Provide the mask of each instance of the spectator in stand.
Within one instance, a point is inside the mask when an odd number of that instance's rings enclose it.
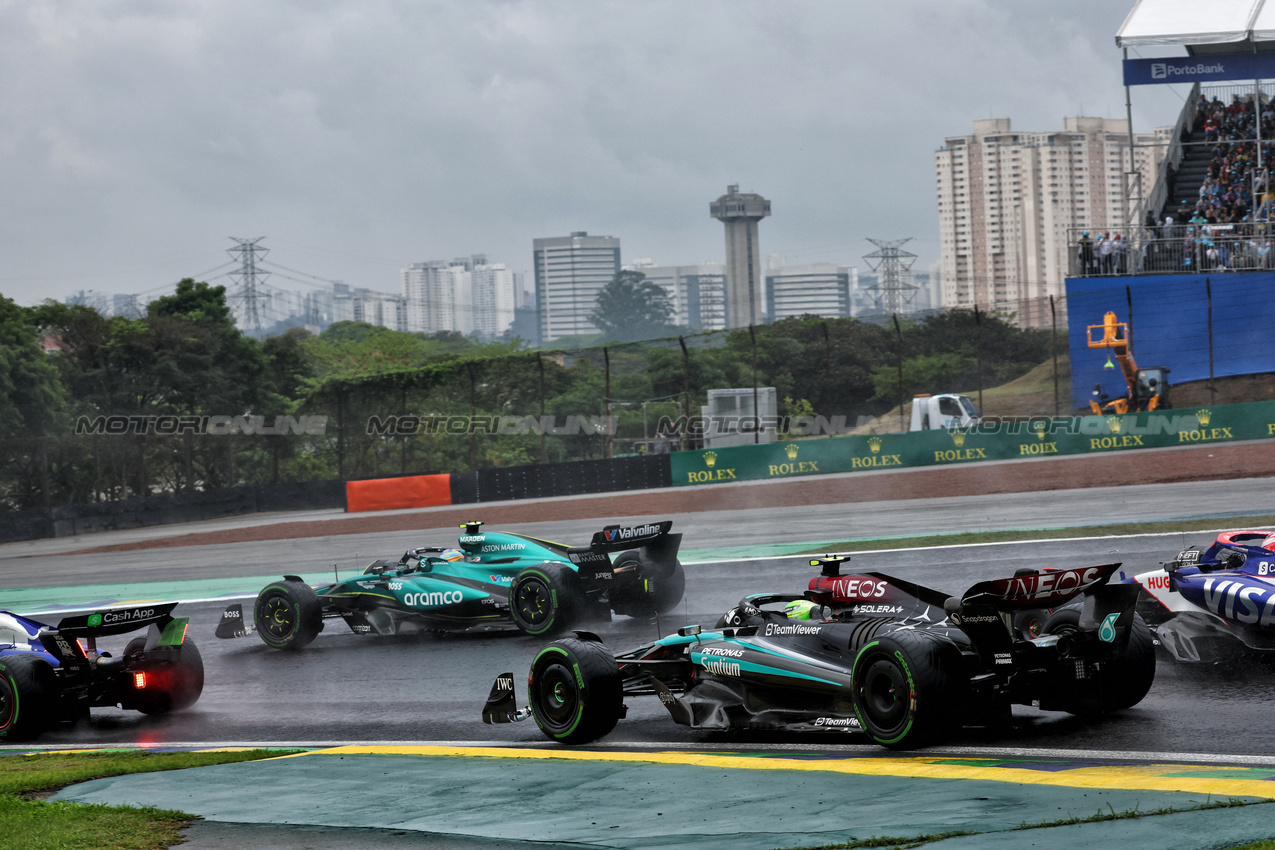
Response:
[[[1114,266],[1114,270],[1116,274],[1124,274],[1126,271],[1126,266],[1128,247],[1127,242],[1122,240],[1121,234],[1117,233],[1114,238],[1113,250]]]
[[[1092,240],[1088,231],[1084,231],[1079,241],[1078,257],[1081,276],[1087,276],[1093,274],[1094,258],[1094,250]]]
[[[1099,257],[1100,273],[1106,275],[1111,274],[1113,269],[1113,259],[1114,245],[1109,232],[1105,232],[1099,239],[1097,245],[1097,250]]]

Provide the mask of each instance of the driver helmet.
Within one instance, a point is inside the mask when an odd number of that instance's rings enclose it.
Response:
[[[464,560],[465,554],[462,550],[453,548],[444,550],[440,553],[439,557],[446,561],[455,562]]]
[[[788,619],[811,620],[814,609],[818,607],[815,603],[808,600],[795,600],[785,606],[784,613]]]

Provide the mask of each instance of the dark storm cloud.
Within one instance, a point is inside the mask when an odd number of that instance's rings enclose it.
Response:
[[[518,270],[530,266],[531,239],[580,229],[622,237],[625,257],[685,264],[723,256],[721,228],[707,216],[707,204],[734,181],[773,200],[775,215],[763,224],[761,249],[801,261],[858,262],[871,238],[912,238],[922,266],[938,257],[932,154],[946,136],[968,133],[977,118],[1009,116],[1019,130],[1058,129],[1064,115],[1125,116],[1114,34],[1128,10],[1126,3],[953,0],[946,2],[404,2],[0,2],[0,192],[7,215],[0,241],[0,291],[25,303],[82,289],[136,293],[224,263],[228,236],[266,236],[272,260],[318,276],[394,292],[402,265],[482,251]],[[1177,107],[1162,94],[1140,100],[1136,128],[1172,123]]]

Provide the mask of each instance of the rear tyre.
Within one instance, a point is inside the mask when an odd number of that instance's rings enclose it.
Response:
[[[1155,672],[1155,654],[1153,638],[1149,627],[1140,615],[1135,614],[1128,641],[1123,651],[1102,663],[1098,671],[1096,694],[1078,698],[1063,706],[1063,710],[1073,714],[1105,713],[1134,706],[1146,696],[1154,680]],[[1053,613],[1044,625],[1044,634],[1066,635],[1079,633],[1080,609],[1064,608]]]
[[[623,711],[621,675],[614,656],[601,644],[568,638],[553,642],[540,651],[532,662],[529,679],[530,705],[537,725],[548,738],[567,744],[585,743],[603,737],[614,728]]]
[[[144,656],[138,671],[144,674],[144,686],[137,689],[135,677],[129,684],[133,689],[128,706],[149,715],[162,714],[186,708],[195,703],[201,695],[204,682],[204,667],[201,654],[193,640],[188,638],[178,647],[159,647]],[[125,657],[145,648],[145,638],[135,638],[125,647]]]
[[[961,662],[956,646],[934,636],[912,631],[897,631],[868,642],[857,655],[852,670],[853,703],[863,731],[875,742],[886,747],[898,749],[918,747],[936,741],[953,730],[959,723]]]
[[[577,620],[583,601],[576,573],[564,564],[545,563],[523,569],[516,577],[509,591],[510,612],[515,624],[528,635],[543,635],[566,629]]]
[[[612,608],[618,614],[637,617],[658,613],[666,613],[674,609],[685,594],[685,573],[680,561],[675,560],[672,570],[665,576],[652,576],[648,579],[640,580],[613,599]],[[632,564],[641,573],[641,561],[636,552],[625,552],[613,562],[616,569]]]
[[[56,713],[57,678],[50,664],[35,655],[12,655],[0,658],[0,738],[19,740],[36,736],[45,728]]]
[[[293,650],[302,648],[312,642],[322,628],[322,604],[314,590],[303,582],[290,579],[284,579],[267,586],[259,593],[254,608],[254,622],[258,633],[263,641],[272,648]]]

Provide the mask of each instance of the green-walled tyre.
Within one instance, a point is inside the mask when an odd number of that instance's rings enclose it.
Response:
[[[959,725],[961,700],[959,678],[962,673],[959,652],[954,645],[935,636],[913,631],[895,631],[866,643],[856,657],[852,670],[853,703],[863,731],[876,743],[892,749],[909,749],[936,742]]]
[[[52,667],[48,662],[34,655],[19,654],[0,657],[0,739],[21,740],[34,737],[45,729],[54,713],[58,683]]]
[[[527,634],[535,636],[551,634],[567,629],[577,621],[583,602],[577,575],[572,569],[562,564],[546,563],[525,568],[519,572],[509,590],[510,613],[516,625]]]
[[[303,582],[292,579],[283,579],[267,586],[259,593],[254,608],[254,623],[258,634],[265,643],[273,648],[293,650],[299,649],[311,643],[322,629],[322,604],[314,590]]]
[[[586,743],[605,736],[614,728],[623,711],[621,674],[614,657],[602,644],[571,638],[554,641],[540,651],[532,662],[528,683],[532,713],[539,728],[549,739],[568,744]]]

